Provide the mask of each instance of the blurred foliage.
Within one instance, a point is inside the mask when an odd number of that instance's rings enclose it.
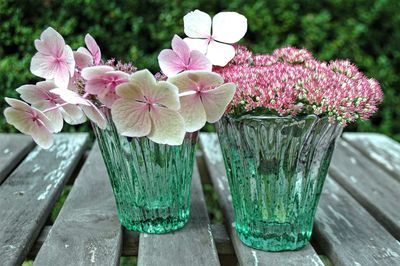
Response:
[[[133,62],[140,68],[148,68],[154,72],[158,70],[157,55],[161,49],[170,47],[170,42],[175,32],[183,37],[183,24],[182,17],[188,12],[197,8],[211,14],[224,10],[238,11],[248,18],[249,29],[242,43],[248,45],[253,51],[270,53],[275,48],[287,45],[308,48],[318,59],[348,58],[357,64],[366,74],[379,80],[385,93],[385,100],[378,114],[370,121],[351,126],[350,130],[381,132],[400,140],[400,106],[399,87],[400,53],[399,47],[400,39],[400,0],[327,0],[315,1],[303,0],[255,1],[247,0],[215,1],[205,0],[193,1],[164,0],[135,1],[81,0],[0,0],[0,96],[16,97],[15,88],[23,84],[34,82],[38,79],[29,73],[29,62],[35,51],[33,42],[47,26],[52,26],[62,34],[69,45],[75,49],[82,45],[85,33],[90,32],[97,40],[106,59],[112,57]],[[0,131],[10,132],[14,130],[0,116]],[[87,126],[82,126],[75,129],[69,126],[66,130],[87,130]],[[6,106],[1,100],[0,111]]]

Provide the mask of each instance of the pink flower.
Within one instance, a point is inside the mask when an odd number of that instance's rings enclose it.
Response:
[[[65,89],[57,88],[50,91],[50,92],[60,96],[61,99],[67,103],[77,105],[79,106],[87,117],[99,127],[102,129],[106,129],[107,122],[104,114],[89,100],[85,97],[89,95],[80,96],[77,92],[71,90]]]
[[[52,132],[54,131],[53,126],[51,122],[46,116],[46,115],[39,110],[35,108],[30,106],[24,102],[19,100],[9,98],[5,98],[5,101],[12,107],[8,107],[4,110],[4,114],[8,123],[12,125],[21,132],[28,135],[32,136],[33,140],[42,148],[47,149],[53,144],[53,139]]]
[[[184,16],[184,32],[190,38],[185,38],[184,40],[189,46],[191,50],[197,50],[206,55],[213,65],[224,66],[235,56],[235,49],[231,44],[238,42],[245,34],[247,30],[247,18],[235,12],[221,12],[214,16],[212,20],[208,14],[198,10],[195,10]]]
[[[128,81],[129,75],[121,71],[115,71],[113,67],[109,66],[95,66],[89,67],[83,69],[81,73],[82,77],[86,80],[85,89],[86,92],[97,96],[100,101],[107,107],[110,108],[116,99],[118,99],[118,96],[115,92],[115,87],[119,85]]]
[[[188,45],[177,35],[175,35],[172,41],[172,49],[165,49],[161,51],[158,57],[159,64],[161,69],[164,74],[168,77],[175,75],[183,71],[188,70],[202,70],[211,71],[212,65],[210,61],[200,52],[196,50],[191,51]]]
[[[74,54],[78,60],[77,59],[77,64],[80,69],[93,65],[97,65],[100,63],[101,59],[101,53],[100,49],[95,40],[90,34],[86,34],[85,39],[85,43],[87,48],[83,47],[78,48],[78,49]]]
[[[35,46],[38,51],[33,57],[31,61],[30,69],[33,74],[46,79],[53,79],[56,85],[61,88],[67,88],[70,77],[74,76],[75,63],[72,50],[69,46],[65,44],[63,37],[56,31],[50,27],[41,33],[40,40],[35,40]]]
[[[146,69],[133,73],[130,77],[129,82],[119,85],[116,89],[117,95],[121,97],[112,105],[111,112],[113,121],[119,133],[122,135],[130,137],[147,137],[156,143],[172,145],[178,145],[182,144],[185,134],[184,127],[184,120],[178,111],[180,107],[178,92],[178,88],[168,82],[162,81],[157,82],[153,75]]]
[[[181,107],[180,112],[185,121],[185,130],[189,132],[193,132],[198,130],[204,126],[206,122],[213,123],[219,120],[225,111],[226,107],[232,99],[235,92],[236,86],[232,83],[223,84],[223,78],[216,73],[203,71],[186,71],[168,79],[168,81],[177,86],[179,89],[181,100]]]
[[[60,132],[63,126],[63,119],[68,123],[73,125],[82,123],[86,121],[86,117],[84,115],[82,111],[78,106],[70,104],[66,104],[66,102],[61,99],[59,95],[52,93],[51,90],[56,88],[56,86],[53,82],[49,81],[38,82],[36,85],[24,85],[20,87],[16,90],[20,95],[23,100],[29,103],[34,107],[42,111],[47,110],[51,110],[46,113],[47,118],[51,121],[55,132]]]

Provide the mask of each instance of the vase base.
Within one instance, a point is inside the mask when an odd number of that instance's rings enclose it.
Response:
[[[189,216],[189,212],[186,212],[178,217],[171,217],[151,219],[144,220],[138,221],[120,221],[123,226],[129,230],[133,231],[137,231],[142,233],[157,234],[162,234],[166,233],[180,229],[185,226],[188,220]]]
[[[311,232],[301,232],[294,236],[293,233],[286,234],[286,235],[281,232],[277,234],[270,233],[264,234],[253,234],[248,230],[241,230],[236,227],[236,231],[240,240],[246,245],[253,248],[265,251],[271,251],[275,252],[280,251],[284,251],[297,250],[302,248],[308,244],[311,236]],[[265,230],[268,231],[268,229]]]

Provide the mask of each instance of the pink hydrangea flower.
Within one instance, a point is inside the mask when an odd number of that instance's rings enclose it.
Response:
[[[178,94],[178,88],[166,81],[157,81],[151,73],[146,69],[133,73],[130,77],[129,82],[119,85],[116,89],[117,95],[121,97],[114,102],[111,109],[112,118],[120,135],[131,137],[147,137],[156,143],[172,145],[181,145],[185,135],[183,118],[179,113],[180,104]]]
[[[235,84],[231,83],[224,83],[223,78],[216,73],[204,71],[186,71],[167,80],[179,88],[181,104],[180,112],[185,121],[185,130],[189,132],[193,132],[198,130],[204,126],[206,122],[213,123],[219,120],[225,111],[227,106],[232,99],[235,92]]]
[[[213,65],[220,66],[225,66],[235,55],[235,49],[231,44],[238,42],[245,34],[247,30],[247,19],[242,15],[235,12],[221,12],[215,15],[212,20],[208,14],[198,10],[195,10],[184,16],[184,32],[190,38],[185,38],[184,40],[189,46],[191,50],[197,50],[206,55]]]
[[[50,27],[41,33],[40,40],[35,40],[35,46],[38,51],[32,58],[30,68],[31,72],[37,76],[47,79],[53,80],[58,87],[63,88],[67,88],[70,79],[74,74],[75,66],[75,62],[72,50],[69,46],[65,44],[63,37],[56,31]]]
[[[48,149],[53,143],[53,138],[52,133],[54,130],[53,126],[51,122],[46,116],[46,115],[39,110],[35,108],[30,106],[24,102],[19,100],[9,98],[5,98],[5,101],[12,107],[8,107],[4,110],[4,114],[7,122],[12,125],[21,132],[25,134],[30,135],[37,144],[44,149]]]
[[[83,69],[81,73],[82,77],[86,80],[85,85],[85,90],[86,92],[97,96],[100,101],[108,108],[111,108],[112,105],[119,96],[115,93],[115,88],[119,85],[128,81],[129,75],[121,71],[115,71],[113,67],[109,66],[94,66],[92,67],[88,67]]]
[[[191,51],[188,45],[177,35],[175,35],[172,41],[172,49],[165,49],[161,51],[158,57],[159,64],[161,69],[164,74],[168,77],[175,75],[183,71],[188,70],[201,70],[212,71],[212,65],[210,61],[200,52],[196,50]]]
[[[63,124],[63,120],[70,124],[80,124],[86,121],[86,118],[83,113],[81,109],[76,105],[68,104],[60,98],[60,96],[51,92],[51,90],[56,88],[56,86],[53,82],[49,81],[44,81],[36,83],[35,85],[24,85],[20,87],[16,90],[20,95],[23,100],[29,103],[34,107],[42,111],[47,110],[51,110],[45,113],[47,117],[52,123],[55,133],[61,131]]]
[[[74,54],[76,57],[76,62],[78,66],[80,69],[93,65],[99,65],[101,61],[101,51],[97,43],[93,37],[89,34],[86,34],[85,39],[85,43],[87,48],[83,47],[78,48],[78,49]]]
[[[107,123],[106,119],[104,115],[96,106],[93,102],[86,98],[88,94],[81,96],[76,92],[68,89],[54,88],[50,92],[60,96],[60,98],[66,102],[66,103],[71,104],[78,105],[82,110],[87,117],[99,127],[102,129],[106,128]]]

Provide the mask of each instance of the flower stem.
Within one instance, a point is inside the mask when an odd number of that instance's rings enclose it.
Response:
[[[42,111],[44,113],[55,110],[68,104],[69,103],[63,103],[59,105],[58,104],[52,107],[46,109]]]

